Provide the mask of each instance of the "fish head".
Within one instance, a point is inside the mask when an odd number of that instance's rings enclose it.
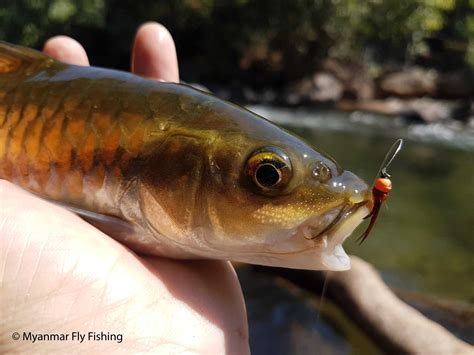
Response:
[[[141,209],[147,224],[155,232],[188,250],[197,256],[217,258],[249,263],[292,268],[319,270],[345,270],[350,268],[350,260],[341,245],[371,210],[373,202],[370,188],[352,172],[343,170],[328,156],[300,142],[297,146],[290,144],[259,142],[240,147],[228,137],[227,144],[204,149],[198,140],[191,138],[176,137],[164,143],[167,151],[177,152],[183,149],[187,152],[168,160],[162,150],[161,161],[152,174],[141,180]]]
[[[153,231],[198,257],[215,258],[255,264],[314,270],[345,270],[350,268],[350,261],[341,244],[370,212],[373,204],[372,193],[368,186],[354,174],[344,170],[326,154],[260,117],[248,111],[216,101],[209,110],[199,112],[206,104],[194,105],[187,113],[187,128],[172,135],[159,144],[159,149],[153,159],[154,163],[141,170],[140,189],[141,212],[147,224]]]
[[[319,270],[345,270],[350,268],[350,260],[341,245],[370,211],[373,203],[371,190],[361,179],[349,171],[343,171],[332,158],[299,141],[290,140],[286,143],[272,144],[268,142],[259,142],[248,147],[245,151],[235,152],[229,163],[230,151],[220,151],[214,157],[215,170],[219,170],[219,174],[212,175],[206,208],[210,229],[215,238],[212,242],[221,253],[233,253],[233,260],[282,267]]]

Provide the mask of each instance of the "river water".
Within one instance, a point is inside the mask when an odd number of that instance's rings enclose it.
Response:
[[[398,118],[359,113],[351,114],[329,111],[294,110],[253,105],[252,110],[301,136],[318,149],[326,151],[345,169],[352,171],[371,184],[387,151],[396,138],[404,138],[405,142],[403,149],[389,169],[394,187],[371,235],[361,247],[356,244],[353,237],[346,241],[344,247],[350,254],[359,256],[376,266],[387,283],[392,287],[438,298],[472,305],[474,301],[474,131],[454,122],[447,125],[411,125]],[[331,315],[328,323],[322,322],[314,305],[314,297],[287,287],[280,287],[264,278],[245,270],[239,272],[247,302],[253,353],[305,353],[312,348],[326,349],[322,353],[373,353],[377,352],[367,339],[329,305],[325,308]],[[364,230],[364,224],[355,232],[356,236]],[[277,338],[270,334],[281,334]],[[267,292],[273,293],[262,297]]]

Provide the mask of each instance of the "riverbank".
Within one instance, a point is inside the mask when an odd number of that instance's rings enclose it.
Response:
[[[441,123],[453,120],[462,122],[470,127],[474,127],[474,73],[467,71],[454,71],[442,73],[433,69],[425,69],[417,66],[394,69],[386,69],[375,75],[360,67],[340,64],[333,60],[327,60],[321,69],[281,88],[254,88],[243,85],[236,85],[229,87],[209,84],[210,89],[219,96],[229,100],[247,104],[262,104],[289,107],[309,107],[347,111],[361,111],[401,117],[412,123]]]

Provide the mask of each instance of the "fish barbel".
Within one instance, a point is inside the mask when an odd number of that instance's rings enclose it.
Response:
[[[342,170],[330,157],[252,112],[185,85],[154,81],[121,71],[64,64],[34,50],[0,42],[0,178],[8,180],[42,197],[68,207],[138,252],[177,258],[212,258],[292,268],[342,270],[350,268],[350,261],[341,244],[371,210],[373,203],[371,191],[366,184],[351,172]]]

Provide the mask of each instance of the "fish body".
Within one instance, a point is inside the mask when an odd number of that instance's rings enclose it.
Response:
[[[139,252],[178,258],[214,258],[294,268],[344,270],[351,265],[341,245],[344,240],[371,210],[372,196],[366,184],[352,173],[342,170],[330,157],[252,112],[185,85],[155,81],[120,71],[64,64],[33,50],[0,42],[0,176],[42,197],[62,204],[103,226],[114,226],[117,232],[112,234]]]

